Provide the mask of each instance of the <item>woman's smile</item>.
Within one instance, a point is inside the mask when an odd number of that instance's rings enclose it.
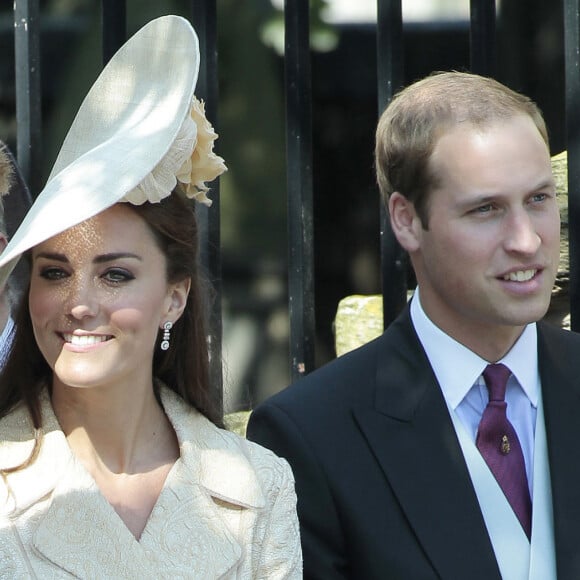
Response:
[[[114,337],[112,335],[92,334],[82,334],[78,335],[76,334],[62,333],[61,335],[63,339],[67,345],[71,345],[75,347],[82,347],[91,346],[105,342],[110,340]]]

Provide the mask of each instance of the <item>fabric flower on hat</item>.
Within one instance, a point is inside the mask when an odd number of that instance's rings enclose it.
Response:
[[[209,190],[205,182],[212,181],[227,170],[223,159],[213,152],[214,142],[218,136],[206,116],[204,102],[198,100],[194,95],[190,115],[197,128],[197,143],[190,158],[184,163],[177,175],[177,179],[186,186],[185,190],[187,197],[193,198],[204,205],[211,206],[211,201],[206,195]]]
[[[170,149],[152,171],[132,190],[122,200],[138,205],[147,201],[155,203],[171,194],[178,181],[183,184],[186,196],[210,207],[212,202],[207,196],[209,189],[205,182],[212,181],[227,170],[223,159],[213,152],[214,142],[218,136],[205,115],[204,103],[194,96],[190,113],[185,119]]]

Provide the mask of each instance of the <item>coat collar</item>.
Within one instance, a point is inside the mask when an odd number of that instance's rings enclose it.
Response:
[[[4,489],[3,512],[14,520],[30,521],[32,540],[37,551],[46,559],[77,576],[87,577],[88,553],[99,566],[94,571],[96,576],[116,577],[122,572],[131,577],[147,577],[161,565],[165,575],[173,570],[179,576],[180,565],[194,562],[202,577],[220,577],[240,561],[243,551],[236,534],[240,518],[254,518],[257,510],[266,503],[243,441],[217,428],[170,390],[163,387],[161,394],[162,403],[178,437],[181,456],[171,471],[140,540],[136,541],[98,489],[93,479],[73,455],[53,413],[48,394],[43,394],[42,407],[44,436],[39,456],[30,466],[8,477],[9,493]],[[33,435],[27,411],[21,406],[0,422],[0,467],[5,468],[19,464],[27,458],[32,447]],[[40,517],[27,520],[30,506],[37,509]]]
[[[180,446],[181,457],[190,472],[208,492],[211,496],[244,508],[261,508],[265,506],[266,501],[247,451],[246,442],[229,432],[219,429],[196,410],[186,405],[181,398],[168,388],[162,388],[161,395],[163,406],[176,432]]]

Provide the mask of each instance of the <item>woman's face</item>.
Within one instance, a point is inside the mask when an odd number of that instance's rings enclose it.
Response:
[[[166,260],[146,222],[125,204],[118,204],[98,215],[40,244],[33,249],[29,306],[35,337],[41,352],[54,372],[54,383],[77,387],[116,386],[122,383],[136,384],[151,383],[152,363],[158,329],[168,320],[176,322],[185,307],[190,280],[170,285],[166,279]]]

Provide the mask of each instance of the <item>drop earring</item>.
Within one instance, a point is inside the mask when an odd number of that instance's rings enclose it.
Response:
[[[166,321],[163,326],[163,335],[162,340],[160,346],[161,350],[166,351],[169,349],[170,343],[170,331],[174,324],[170,321]]]

